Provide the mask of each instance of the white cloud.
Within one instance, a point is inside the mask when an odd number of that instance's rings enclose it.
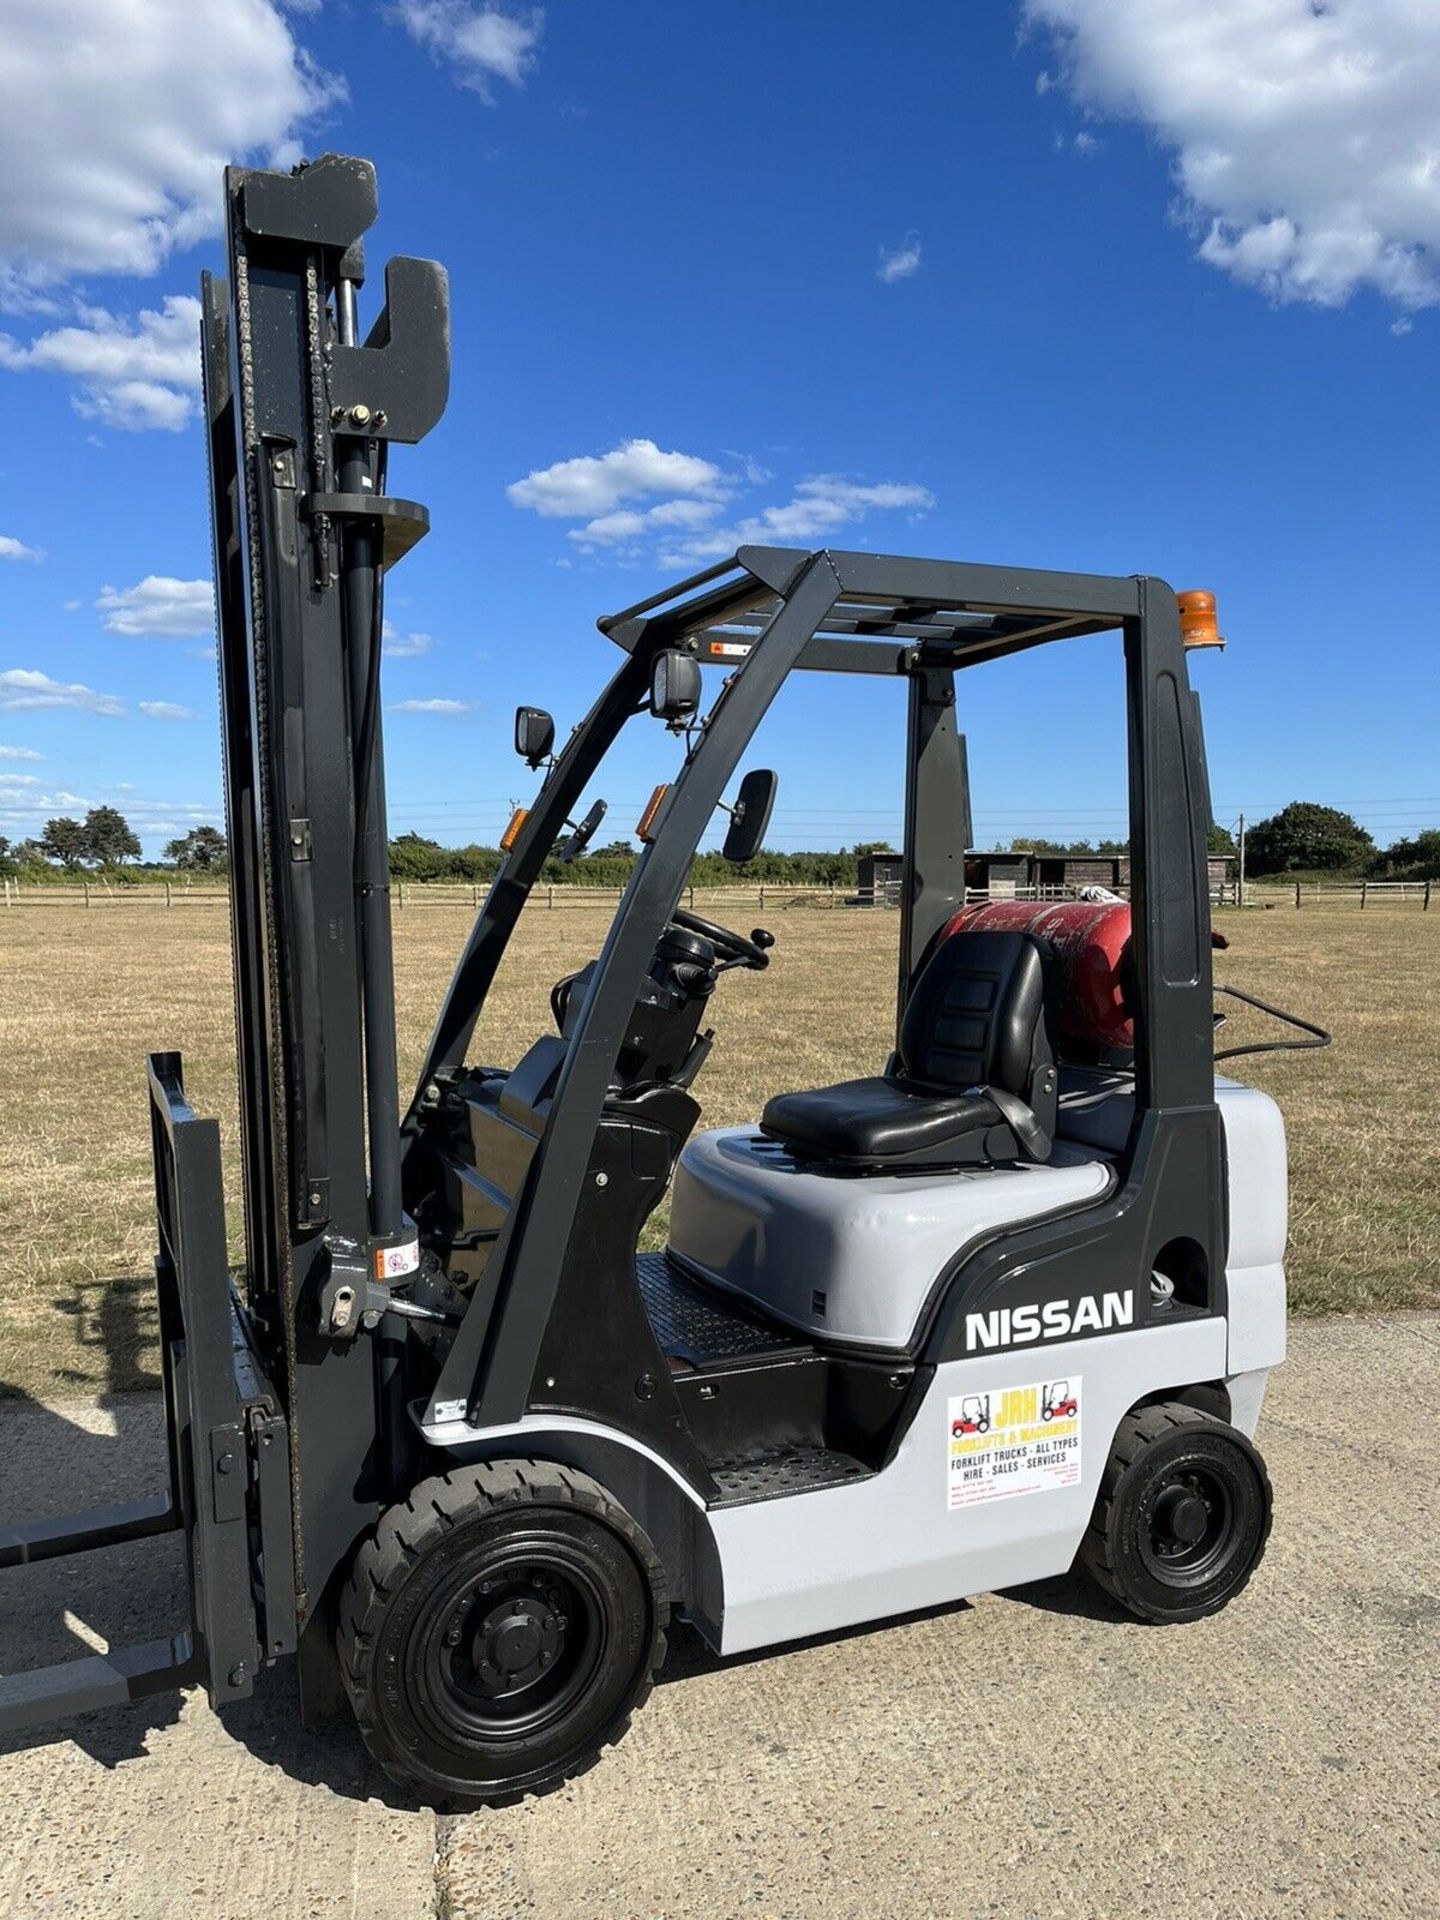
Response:
[[[151,576],[124,590],[105,585],[94,606],[105,615],[104,624],[109,631],[129,636],[148,635],[181,638],[212,632],[214,623],[213,589],[210,580],[182,580],[170,576]]]
[[[80,683],[64,684],[39,671],[15,668],[0,671],[0,710],[20,711],[65,708],[111,716],[122,715],[126,709],[116,696],[96,692]]]
[[[31,762],[39,763],[44,758],[40,753],[31,749],[17,746],[0,744],[0,760]]]
[[[671,544],[659,557],[667,564],[724,557],[744,544],[804,544],[825,539],[844,527],[862,520],[870,511],[925,511],[934,505],[934,495],[925,487],[911,483],[859,484],[836,475],[821,475],[799,482],[790,501],[771,507],[695,539]]]
[[[39,562],[43,557],[42,551],[22,543],[19,539],[12,536],[0,535],[0,560]]]
[[[652,439],[634,439],[602,456],[581,456],[535,472],[506,489],[511,502],[546,516],[583,521],[566,534],[585,554],[603,553],[613,561],[634,563],[655,540],[659,565],[670,566],[724,556],[743,544],[814,543],[873,511],[926,510],[935,503],[927,488],[913,483],[864,484],[832,473],[802,479],[790,499],[717,526],[719,515],[736,495],[771,478],[767,471],[747,461],[744,480],[699,456],[661,451]],[[658,492],[669,495],[648,505],[628,504]]]
[[[399,633],[387,618],[383,623],[382,633],[384,658],[391,659],[419,658],[430,654],[435,644],[433,636],[423,632]]]
[[[456,715],[469,711],[473,703],[451,698],[433,698],[412,698],[393,703],[390,710],[394,712],[445,715]]]
[[[1134,0],[1023,0],[1028,23],[1051,30],[1059,45],[1064,85],[1085,108],[1143,122],[1172,154],[1182,213],[1197,232],[1199,257],[1277,300],[1340,306],[1360,287],[1372,287],[1405,310],[1440,304],[1440,9],[1430,0]]]
[[[918,234],[911,232],[899,246],[892,248],[883,245],[878,249],[879,261],[875,276],[883,283],[890,284],[910,278],[917,272],[921,264],[922,250]]]
[[[695,529],[705,526],[721,512],[722,500],[680,499],[661,502],[648,509],[619,509],[590,521],[582,527],[569,530],[568,537],[586,547],[611,545],[636,540],[651,530]]]
[[[37,834],[47,820],[61,814],[82,814],[95,804],[92,800],[64,789],[47,790],[36,780],[20,781],[0,774],[0,826],[8,836]]]
[[[180,834],[194,825],[205,823],[224,825],[216,806],[139,798],[128,785],[103,788],[97,796],[86,796],[64,789],[6,793],[4,779],[0,775],[0,823],[13,832],[36,833],[47,819],[59,813],[79,814],[107,800],[118,805],[137,832],[143,837]]]
[[[492,80],[499,79],[519,88],[533,66],[543,26],[543,9],[515,13],[488,3],[477,7],[460,0],[396,0],[394,11],[411,36],[439,60],[453,65],[457,81],[489,99]]]
[[[269,0],[124,0],[7,0],[0,77],[0,285],[20,307],[44,308],[46,290],[83,274],[150,275],[172,254],[219,228],[221,167],[248,158],[291,161],[299,132],[317,113],[344,96],[342,83],[320,73],[296,45],[280,9]]]
[[[632,439],[601,456],[579,456],[536,471],[507,487],[506,494],[512,505],[532,510],[545,517],[584,517],[606,515],[624,502],[660,494],[720,497],[723,475],[713,463],[693,455],[662,451],[652,439]]]
[[[164,720],[190,720],[196,717],[192,709],[183,705],[165,701],[139,701],[138,706],[140,712],[150,718]]]
[[[167,295],[160,310],[143,310],[134,320],[94,307],[78,308],[78,323],[43,332],[27,346],[0,333],[0,367],[18,371],[51,371],[73,376],[81,385],[72,402],[80,413],[113,428],[181,430],[193,414],[201,380],[199,300],[189,295]]]
[[[0,772],[0,791],[10,792],[25,788],[35,788],[42,784],[38,776]]]

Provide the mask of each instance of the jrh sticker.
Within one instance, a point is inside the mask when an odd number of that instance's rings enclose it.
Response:
[[[1081,1477],[1081,1378],[1070,1377],[949,1397],[947,1504],[950,1509],[1072,1485]]]

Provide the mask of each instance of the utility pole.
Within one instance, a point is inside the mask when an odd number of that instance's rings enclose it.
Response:
[[[1246,825],[1244,812],[1239,815],[1237,831],[1238,857],[1238,871],[1236,901],[1237,906],[1241,907],[1245,905],[1246,867]]]

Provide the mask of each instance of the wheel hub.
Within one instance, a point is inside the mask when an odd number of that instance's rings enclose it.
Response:
[[[1199,1494],[1176,1489],[1170,1498],[1161,1517],[1164,1528],[1176,1542],[1182,1545],[1192,1545],[1203,1537],[1208,1521],[1208,1505]]]
[[[1221,1488],[1206,1475],[1189,1472],[1173,1477],[1154,1499],[1149,1526],[1149,1546],[1160,1566],[1188,1572],[1213,1555],[1221,1543],[1228,1520],[1229,1506]]]
[[[561,1609],[561,1594],[533,1581],[525,1590],[510,1590],[494,1598],[489,1593],[478,1596],[484,1609],[475,1621],[466,1646],[466,1622],[472,1609],[468,1601],[456,1609],[447,1637],[462,1664],[469,1668],[474,1688],[486,1699],[509,1697],[535,1684],[557,1664],[565,1649],[569,1622]]]

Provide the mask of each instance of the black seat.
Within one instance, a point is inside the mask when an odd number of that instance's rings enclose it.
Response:
[[[1057,1079],[1047,1022],[1044,950],[1032,935],[1020,932],[962,931],[945,940],[929,960],[912,990],[902,1021],[899,1050],[883,1076],[777,1096],[764,1109],[760,1129],[803,1158],[822,1159],[859,1172],[921,1167],[952,1167],[1049,1158],[1057,1118]]]

